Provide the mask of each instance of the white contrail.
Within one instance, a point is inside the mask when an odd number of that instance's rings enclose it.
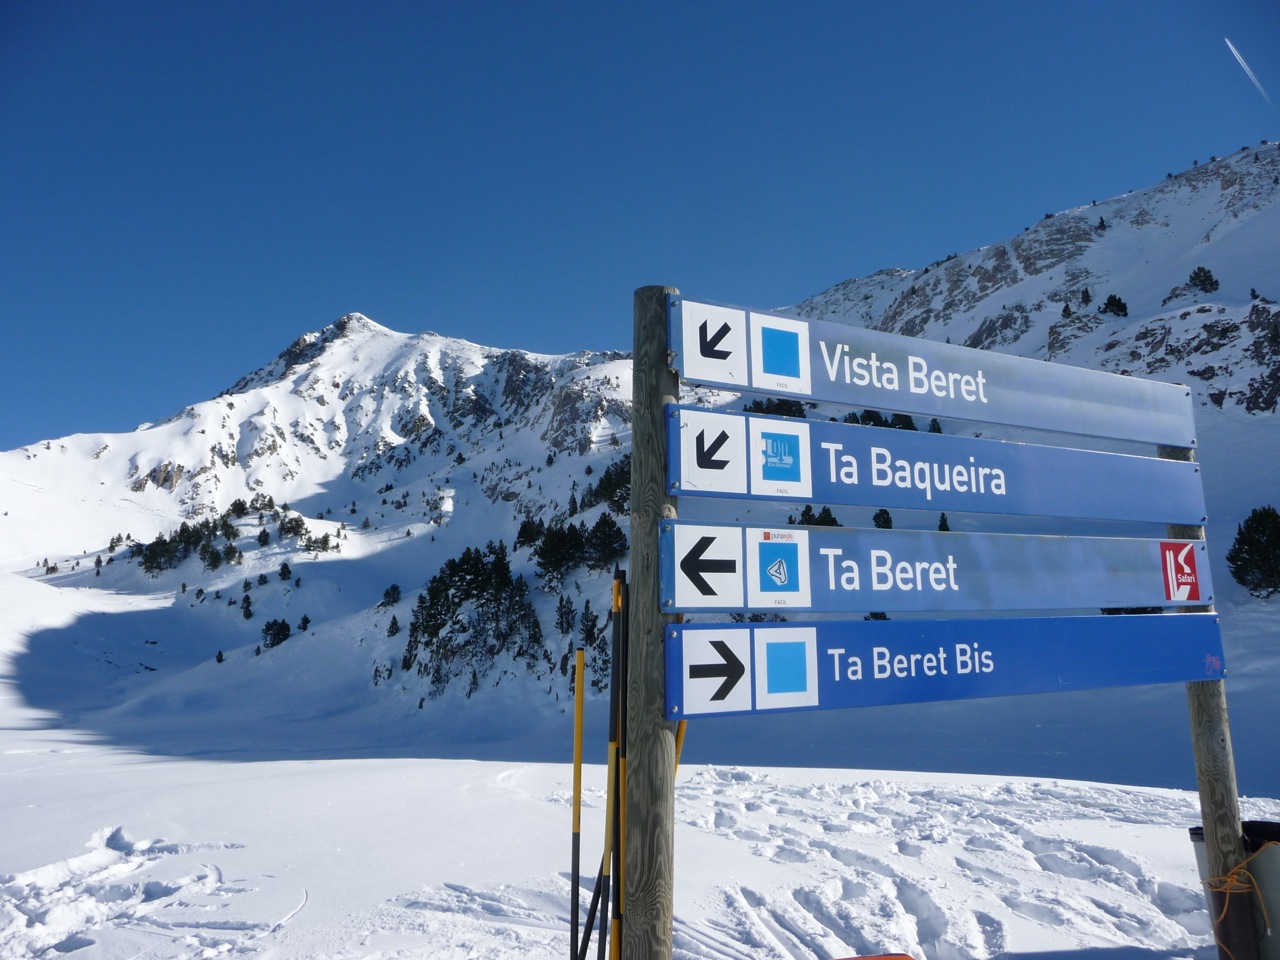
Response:
[[[1229,39],[1224,37],[1226,43],[1235,58],[1259,92],[1273,109],[1275,109],[1275,105],[1243,57]]]

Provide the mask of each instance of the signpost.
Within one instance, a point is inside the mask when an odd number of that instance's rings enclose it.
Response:
[[[682,298],[671,287],[636,290],[631,552],[632,571],[627,712],[631,763],[627,786],[624,960],[670,960],[674,774],[671,721],[716,715],[826,709],[1180,681],[1187,683],[1210,867],[1220,876],[1244,859],[1222,682],[1223,656],[1203,536],[1204,498],[1192,451],[1196,445],[1189,389],[819,321]],[[1167,524],[1162,539],[877,530],[678,521],[676,497],[712,497]],[[678,406],[676,372],[686,380],[727,390],[1158,445],[1159,457],[1126,456],[1066,446],[1010,443]],[[746,611],[853,616],[782,624],[678,623],[676,613],[728,614]],[[1237,960],[1252,956],[1250,908],[1223,902],[1218,934]],[[937,619],[935,613],[1018,611],[1019,616]],[[1106,608],[1154,608],[1166,612],[1099,617]],[[870,610],[906,612],[908,619],[863,620]],[[1026,616],[1035,611],[1075,611],[1069,615]]]
[[[768,527],[665,521],[660,530],[661,605],[665,612],[742,611],[769,612],[965,611],[1059,610],[1203,605],[1213,600],[1204,542],[1115,538],[936,532],[792,526]]]
[[[1221,643],[1215,614],[939,620],[843,621],[777,624],[690,624],[669,626],[666,635],[668,719],[797,710],[817,710],[1053,692],[1142,684],[1221,679],[1223,672]]]
[[[1200,473],[1195,463],[1038,445],[674,406],[666,409],[668,492],[673,496],[762,499],[859,506],[1105,520],[1202,523],[1206,515]]]
[[[1195,447],[1190,390],[1182,387],[852,327],[671,297],[669,334],[676,370],[687,380],[730,389],[841,403],[846,405],[1184,447]]]

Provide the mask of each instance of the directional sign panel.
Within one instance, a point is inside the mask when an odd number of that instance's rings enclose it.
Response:
[[[831,505],[851,505],[1011,515],[1200,524],[1205,521],[1205,501],[1197,463],[871,427],[669,406],[667,410],[668,490],[673,495],[809,501]]]
[[[1214,600],[1204,541],[928,532],[789,526],[772,528],[665,521],[661,524],[659,557],[661,600],[665,612],[692,612],[717,610],[851,612],[886,611],[1054,610],[1205,605]]]
[[[1000,696],[1222,678],[1223,655],[1216,614],[1190,614],[951,620],[904,620],[724,626],[674,625],[666,628],[667,718],[671,720],[708,715],[810,709],[826,709]]]
[[[1085,435],[1140,441],[1186,448],[1195,446],[1191,393],[1184,387],[836,324],[672,297],[669,303],[669,341],[675,350],[674,367],[687,380],[727,388],[835,402],[875,409],[1013,425]]]

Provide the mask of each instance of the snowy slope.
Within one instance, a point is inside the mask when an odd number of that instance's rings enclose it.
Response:
[[[88,958],[260,956],[278,958],[555,958],[568,951],[570,768],[563,764],[414,758],[390,749],[382,759],[346,758],[325,724],[294,724],[290,739],[230,762],[104,746],[83,730],[55,727],[8,689],[0,702],[0,776],[6,827],[0,840],[0,958],[73,955]],[[683,764],[678,777],[675,954],[682,959],[829,957],[903,950],[922,960],[1037,955],[1210,958],[1212,940],[1186,828],[1200,819],[1191,792],[1053,780],[852,770],[770,769]],[[146,606],[145,598],[52,588],[10,575],[0,581],[0,604],[26,613],[0,631],[6,663],[25,633],[80,618],[121,616]],[[590,723],[583,817],[585,874],[593,876],[605,811],[602,722]],[[1280,800],[1244,800],[1244,815],[1253,819],[1280,819]],[[377,724],[352,716],[373,749]],[[548,732],[567,741],[570,725],[564,716]]]
[[[624,355],[543,356],[391,331],[355,313],[299,340],[219,396],[125,435],[75,435],[0,454],[0,804],[0,957],[70,953],[80,956],[562,956],[567,948],[568,682],[554,661],[579,635],[557,628],[557,607],[607,609],[609,574],[580,567],[558,582],[541,580],[531,549],[513,547],[523,520],[595,523],[609,506],[573,507],[630,448],[630,364]],[[704,722],[690,727],[678,801],[677,957],[828,956],[901,949],[925,959],[1140,946],[1166,957],[1205,957],[1210,941],[1184,829],[1197,820],[1183,690],[1172,686]],[[1238,769],[1244,794],[1280,799],[1280,751],[1274,741],[1275,601],[1256,601],[1233,583],[1222,559],[1238,524],[1255,505],[1280,502],[1274,465],[1280,364],[1275,264],[1280,263],[1280,154],[1270,144],[1173,176],[1154,188],[1043,218],[1019,237],[917,270],[893,269],[841,284],[796,308],[805,315],[1187,384],[1194,388]],[[414,600],[446,561],[500,539],[529,586],[549,655],[535,670],[502,653],[472,696],[459,684],[438,695],[401,661]],[[196,556],[150,577],[128,551],[180,526],[219,518],[236,500],[273,502],[233,521],[238,560],[209,571]],[[263,623],[310,621],[279,648],[261,650]],[[593,691],[588,709],[595,760],[602,759],[604,696]],[[293,515],[334,550],[278,534],[278,520]],[[1215,294],[1185,288],[1189,271],[1203,264],[1221,281]],[[589,831],[598,838],[603,772],[591,771]],[[1248,799],[1245,816],[1278,818],[1280,803]],[[1127,318],[1096,312],[1111,292],[1127,301]],[[400,603],[382,603],[388,584],[404,588]],[[732,292],[685,291],[723,300]]]

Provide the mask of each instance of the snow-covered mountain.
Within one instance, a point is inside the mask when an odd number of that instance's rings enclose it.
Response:
[[[301,716],[317,711],[404,717],[439,697],[463,697],[507,683],[554,712],[568,691],[563,654],[573,644],[601,636],[608,602],[608,550],[573,554],[562,563],[540,548],[543,529],[626,532],[626,457],[630,440],[631,365],[624,354],[542,355],[483,347],[433,334],[403,335],[353,313],[298,340],[220,395],[126,434],[79,434],[0,454],[0,566],[55,591],[95,589],[149,597],[155,613],[90,658],[112,663],[120,684],[104,694],[66,693],[66,657],[33,645],[18,679],[32,701],[62,714],[93,713],[109,736],[140,737],[124,720],[145,699],[200,700],[215,676],[235,675],[240,689],[295,686],[305,658],[309,689],[287,695]],[[1146,190],[1043,217],[1016,238],[913,270],[894,269],[841,283],[793,308],[802,315],[1088,367],[1188,383],[1195,389],[1217,581],[1228,619],[1248,620],[1259,607],[1231,583],[1222,560],[1236,526],[1254,505],[1275,501],[1274,457],[1280,350],[1280,146],[1265,144],[1175,175]],[[442,675],[420,642],[428,625],[449,635],[452,651],[488,647],[456,674]],[[485,581],[496,568],[505,584],[486,595],[450,588],[428,612],[414,601],[447,568],[450,579]],[[513,637],[498,616],[528,602],[541,635]],[[262,651],[264,624],[279,619],[291,627],[290,643]],[[191,549],[146,557],[147,545],[170,545],[185,524]],[[74,631],[55,640],[86,652],[93,644]],[[508,716],[496,724],[512,737],[524,728]],[[1203,266],[1213,282],[1192,286],[1192,273]],[[685,291],[731,301],[732,291]],[[592,663],[605,667],[602,643]],[[211,547],[230,562],[207,559]]]
[[[1237,405],[1252,413],[1275,412],[1280,386],[1280,290],[1277,238],[1280,232],[1280,145],[1264,144],[1169,177],[1151,189],[1045,216],[1018,237],[912,270],[894,269],[841,283],[799,305],[800,315],[1098,369],[1197,385],[1202,398],[1219,407]],[[1196,267],[1205,267],[1220,286],[1211,292],[1188,282]],[[1124,301],[1128,316],[1099,312],[1111,294]]]
[[[608,561],[626,524],[631,372],[626,355],[544,356],[389,330],[355,313],[299,340],[218,396],[128,434],[79,434],[0,454],[0,814],[0,956],[563,956],[568,946],[569,768],[570,745],[564,653],[585,640],[592,653],[587,757],[602,759]],[[1198,819],[1181,684],[1104,691],[690,722],[678,785],[675,957],[840,956],[902,950],[920,958],[1154,954],[1204,960],[1214,943],[1185,829]],[[794,308],[802,314],[1060,362],[1187,383],[1194,389],[1236,757],[1246,818],[1280,817],[1280,756],[1275,739],[1275,600],[1259,602],[1233,583],[1222,560],[1237,525],[1255,505],[1280,501],[1276,465],[1280,274],[1280,153],[1267,144],[1179,174],[1148,190],[1045,217],[1017,238],[914,270],[896,269],[842,283]],[[604,769],[587,767],[585,838],[604,833]],[[732,302],[733,291],[685,291]]]

